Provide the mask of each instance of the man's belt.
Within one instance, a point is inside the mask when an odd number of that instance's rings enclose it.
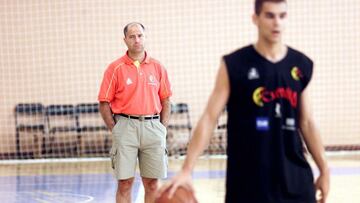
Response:
[[[141,121],[146,120],[159,119],[160,117],[159,115],[147,116],[134,116],[121,113],[119,114],[114,114],[117,115],[127,118],[140,120]]]

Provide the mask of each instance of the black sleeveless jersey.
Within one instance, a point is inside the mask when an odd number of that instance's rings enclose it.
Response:
[[[230,83],[230,96],[227,104],[228,116],[228,147],[227,152],[228,156],[226,188],[226,203],[315,203],[315,191],[313,183],[313,175],[310,167],[303,154],[303,147],[299,129],[299,105],[301,94],[311,79],[313,62],[303,54],[289,47],[286,56],[280,61],[275,63],[271,62],[259,54],[251,44],[228,55],[224,56]]]

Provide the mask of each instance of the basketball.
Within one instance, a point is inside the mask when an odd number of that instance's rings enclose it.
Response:
[[[170,199],[168,198],[168,194],[169,190],[165,191],[162,195],[155,200],[155,203],[198,203],[198,202],[194,195],[188,190],[183,187],[179,187],[175,192],[172,198]]]

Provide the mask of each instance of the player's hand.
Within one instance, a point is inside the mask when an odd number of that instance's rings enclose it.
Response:
[[[316,197],[318,203],[326,203],[326,201],[329,191],[330,178],[329,173],[325,173],[327,174],[320,174],[320,175],[317,179],[315,183],[316,195],[319,191],[319,197],[317,194],[317,199]]]
[[[173,196],[178,187],[182,186],[183,187],[189,191],[193,192],[194,194],[194,190],[192,182],[191,173],[182,171],[180,173],[175,176],[169,181],[163,184],[158,191],[156,196],[159,197],[166,191],[169,190],[168,198],[171,199]]]

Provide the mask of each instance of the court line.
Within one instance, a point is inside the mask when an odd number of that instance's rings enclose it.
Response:
[[[24,164],[45,163],[69,163],[90,162],[98,162],[109,161],[109,157],[79,157],[75,158],[56,158],[24,159],[18,159],[0,160],[0,165],[13,164]],[[325,153],[327,157],[343,157],[352,156],[359,157],[360,153],[360,149],[356,151],[326,151]],[[227,155],[203,155],[198,158],[201,159],[227,159]],[[169,157],[169,160],[183,160],[187,157],[184,155],[180,155],[182,156],[173,156]]]
[[[101,200],[114,198],[116,190],[116,180],[114,180],[112,173],[104,173],[102,174],[96,173],[94,174],[80,174],[58,175],[37,175],[33,176],[29,175],[23,176],[0,176],[0,193],[4,192],[20,195],[21,193],[32,192],[38,190],[51,192],[62,193],[71,191],[72,193],[80,195],[89,195],[94,198],[95,202],[99,198]],[[226,176],[226,170],[206,170],[196,171],[196,170],[191,174],[195,180],[204,179],[224,179]],[[360,175],[360,167],[330,167],[331,176],[343,176]],[[137,173],[135,178],[134,185],[132,192],[133,197],[136,203],[138,202],[142,202],[144,194],[144,189],[141,182],[140,174]],[[169,171],[167,179],[173,177],[178,171]],[[318,175],[318,170],[314,170],[314,176]],[[31,203],[28,198],[27,203]]]
[[[64,174],[59,175],[55,174],[47,175],[36,175],[12,176],[14,175],[6,176],[0,176],[0,180],[19,178],[24,178],[37,179],[37,181],[41,181],[41,177],[46,180],[42,180],[48,183],[59,181],[57,180],[63,181],[63,178],[72,178],[77,181],[80,177],[85,184],[88,183],[84,180],[88,180],[92,182],[97,182],[101,179],[94,179],[94,177],[103,177],[102,180],[111,181],[115,181],[111,173],[88,173],[86,174],[76,174],[62,175]],[[225,170],[202,170],[197,171],[195,170],[192,174],[193,178],[200,179],[205,179],[203,178],[210,179],[223,178],[227,175]],[[339,176],[344,175],[360,175],[360,167],[330,167],[331,175]],[[168,178],[173,177],[178,171],[168,171]],[[135,182],[137,184],[141,184],[140,174],[139,176],[138,172],[135,176],[137,178]],[[318,174],[318,170],[313,168],[313,172],[315,175]]]

